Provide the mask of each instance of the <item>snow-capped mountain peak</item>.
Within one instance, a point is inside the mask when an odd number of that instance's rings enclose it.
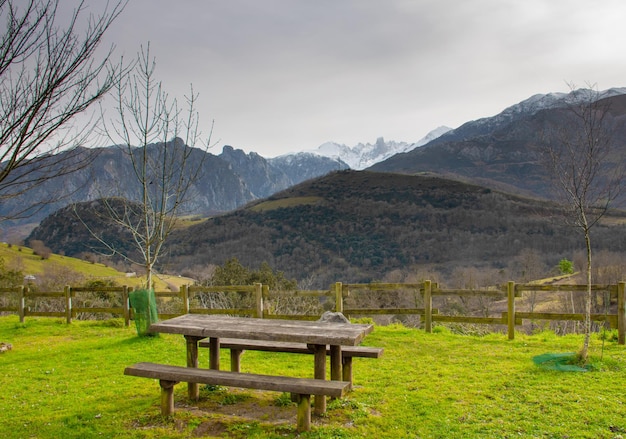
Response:
[[[415,148],[424,145],[452,129],[448,127],[443,126],[435,129],[428,133],[425,137],[414,143],[390,141],[385,141],[383,137],[378,138],[375,143],[360,143],[352,147],[334,142],[326,142],[314,150],[306,151],[311,153],[327,157],[339,159],[349,165],[351,169],[360,170],[367,168],[396,154],[407,152]]]
[[[513,116],[519,114],[531,115],[545,109],[564,107],[574,104],[591,100],[600,99],[626,94],[626,88],[613,88],[602,91],[598,91],[584,88],[573,90],[568,93],[558,93],[536,94],[520,102],[505,109],[499,116]]]

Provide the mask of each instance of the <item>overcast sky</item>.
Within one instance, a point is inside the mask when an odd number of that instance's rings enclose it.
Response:
[[[200,116],[206,131],[214,119],[214,154],[219,154],[224,144],[270,157],[294,151],[313,149],[329,140],[344,144],[373,143],[379,136],[389,140],[415,142],[437,126],[446,125],[454,128],[470,120],[495,115],[505,108],[538,93],[568,92],[567,82],[597,84],[598,90],[626,86],[626,2],[620,0],[231,0],[131,0],[107,36],[107,43],[115,43],[119,55],[132,56],[149,41],[157,62],[157,74],[170,94],[182,97],[192,85],[199,94]]]

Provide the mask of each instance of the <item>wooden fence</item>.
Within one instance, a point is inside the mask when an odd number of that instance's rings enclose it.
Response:
[[[585,292],[587,285],[541,285],[508,283],[502,287],[487,289],[444,289],[429,281],[421,283],[395,283],[345,284],[338,282],[326,290],[270,291],[267,285],[235,286],[182,286],[178,292],[155,292],[161,319],[189,313],[246,315],[261,318],[317,319],[326,310],[338,311],[348,316],[419,316],[421,326],[428,332],[432,332],[434,322],[481,324],[506,326],[509,339],[514,339],[516,326],[522,325],[524,320],[539,321],[585,321],[584,313],[525,312],[516,310],[516,302],[526,292]],[[17,313],[22,323],[27,316],[45,316],[62,317],[70,324],[73,318],[102,314],[123,318],[127,326],[133,315],[129,300],[130,287],[83,288],[67,286],[62,292],[32,292],[28,286],[0,289],[0,312]],[[439,314],[439,309],[433,307],[433,297],[488,298],[505,303],[507,309],[498,315],[479,316]],[[612,285],[591,285],[594,293],[603,292],[607,298],[607,308],[615,308],[616,313],[591,314],[592,321],[603,323],[618,331],[618,344],[626,344],[625,282]],[[109,302],[109,306],[103,306],[102,301]],[[378,302],[372,298],[378,293]]]

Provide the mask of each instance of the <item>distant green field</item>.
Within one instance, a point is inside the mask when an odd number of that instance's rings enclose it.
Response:
[[[615,439],[626,437],[626,346],[617,345],[611,332],[607,341],[592,339],[592,372],[559,372],[541,369],[533,364],[532,358],[543,353],[576,351],[581,346],[582,336],[558,337],[549,332],[529,336],[518,333],[512,342],[504,335],[460,336],[438,326],[432,334],[399,326],[378,326],[365,340],[365,344],[386,349],[381,359],[354,359],[355,390],[342,400],[330,401],[327,416],[313,418],[313,431],[297,436],[295,432],[296,409],[285,394],[234,389],[201,389],[201,401],[192,404],[186,397],[186,385],[177,385],[175,393],[176,410],[172,418],[162,418],[159,409],[159,387],[156,381],[122,375],[125,366],[142,360],[179,365],[185,365],[184,338],[172,334],[139,339],[134,328],[124,328],[119,321],[77,321],[69,325],[56,318],[30,318],[21,325],[16,316],[0,317],[0,342],[12,343],[13,349],[0,355],[0,437],[9,439],[28,438],[185,438],[205,437],[258,438],[599,438]],[[313,374],[312,357],[305,355],[246,352],[242,359],[242,371],[309,377]],[[222,368],[228,368],[228,352],[222,352]],[[208,354],[201,352],[201,366],[208,366]]]
[[[269,211],[281,208],[291,207],[303,205],[313,205],[324,199],[323,198],[314,196],[309,196],[307,197],[295,197],[273,200],[265,201],[256,205],[251,208],[251,210],[256,212],[265,211]]]
[[[116,270],[101,263],[93,263],[76,258],[52,254],[46,260],[34,254],[32,249],[27,247],[0,243],[0,258],[4,259],[5,267],[20,270],[25,275],[40,275],[48,270],[60,269],[80,274],[86,279],[105,279],[112,280],[121,285],[126,285],[136,287],[142,285],[142,277],[126,277],[125,273]],[[183,283],[192,283],[193,281],[187,278],[181,278],[169,276],[160,276],[155,282],[155,290],[167,290],[170,284],[177,288]]]
[[[124,274],[102,264],[92,263],[74,258],[51,254],[49,258],[44,260],[39,256],[34,254],[32,249],[22,246],[3,244],[0,244],[0,257],[4,259],[5,263],[8,267],[18,269],[27,274],[31,274],[35,275],[43,273],[46,268],[52,265],[64,266],[74,271],[89,276],[109,277],[124,276]]]

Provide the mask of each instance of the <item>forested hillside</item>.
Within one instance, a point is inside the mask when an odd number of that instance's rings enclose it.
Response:
[[[227,258],[236,257],[245,265],[256,266],[264,261],[300,281],[308,279],[312,285],[324,286],[333,281],[355,282],[381,280],[396,270],[404,273],[431,270],[449,274],[459,266],[497,268],[505,276],[519,276],[521,254],[532,252],[539,263],[549,266],[583,248],[581,238],[576,231],[563,225],[555,205],[542,201],[515,196],[481,187],[433,177],[350,171],[342,171],[298,186],[230,214],[214,218],[180,232],[172,240],[167,267],[177,270],[208,264],[222,264]],[[595,230],[594,243],[597,250],[621,251],[626,241],[625,226],[600,226]]]
[[[181,226],[171,237],[158,267],[162,271],[196,276],[209,264],[219,265],[236,256],[244,266],[256,268],[263,262],[310,287],[326,287],[331,281],[363,282],[386,279],[392,272],[406,276],[411,273],[434,271],[448,276],[459,267],[477,267],[498,272],[506,279],[517,279],[524,269],[521,254],[528,256],[547,270],[565,256],[569,259],[584,246],[578,231],[564,226],[555,204],[544,201],[517,196],[478,186],[431,176],[414,176],[363,171],[341,171],[297,186],[228,214],[214,217],[190,226]],[[42,241],[55,252],[73,255],[88,252],[98,244],[73,216],[78,212],[91,221],[89,226],[120,241],[131,240],[97,218],[97,203],[85,203],[61,211],[45,220],[30,238]],[[594,230],[593,241],[596,251],[621,252],[626,245],[625,213],[616,212]]]

